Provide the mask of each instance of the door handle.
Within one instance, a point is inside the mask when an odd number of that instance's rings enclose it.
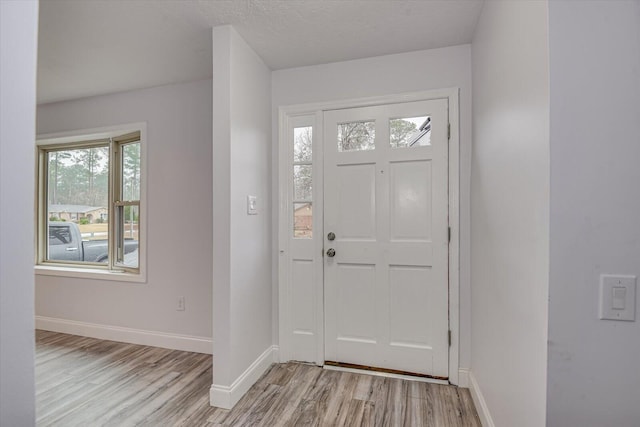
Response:
[[[336,253],[335,249],[331,248],[329,248],[326,253],[327,253],[328,258],[329,257],[334,257]]]
[[[64,250],[69,251],[76,251],[79,249],[75,247],[69,247]]]

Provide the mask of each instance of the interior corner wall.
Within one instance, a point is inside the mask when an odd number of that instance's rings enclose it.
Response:
[[[470,362],[470,299],[469,276],[469,202],[471,143],[471,67],[470,44],[450,47],[391,55],[274,71],[272,75],[272,111],[273,141],[271,161],[273,165],[272,183],[273,229],[278,230],[278,146],[278,110],[280,106],[332,101],[449,88],[459,88],[460,124],[460,313],[460,366],[468,369]],[[275,232],[272,249],[274,260],[273,283],[278,284],[278,273],[277,269],[279,248]],[[277,286],[274,286],[274,342],[277,342],[278,320],[278,303]]]
[[[212,225],[211,108],[211,80],[204,80],[42,105],[38,107],[37,128],[39,134],[96,128],[139,122],[147,122],[147,182],[147,283],[136,283],[36,275],[36,315],[85,323],[180,335],[211,340],[211,275],[212,243],[210,238]],[[177,296],[185,297],[185,311],[176,311]],[[30,171],[33,170],[34,154],[32,150]]]
[[[34,176],[33,171],[35,130],[37,34],[38,16],[38,1],[9,2],[1,1],[0,6],[0,273],[0,426],[35,426],[34,335],[33,222],[33,194]]]
[[[484,3],[472,44],[473,108],[473,149],[471,183],[471,232],[472,346],[471,377],[488,410],[489,425],[535,427],[545,425],[547,362],[547,311],[549,260],[549,104],[547,2],[488,1]]]
[[[230,387],[257,359],[272,348],[271,265],[271,172],[270,160],[271,138],[271,71],[230,25],[213,28],[213,154],[214,176],[213,198],[214,204],[213,231],[214,258],[213,279],[214,386]],[[249,195],[257,197],[257,215],[247,215],[247,199]]]
[[[550,35],[551,133],[551,238],[547,423],[549,427],[576,426],[640,426],[640,311],[637,305],[635,322],[598,320],[599,283],[601,274],[620,274],[640,277],[640,124],[640,0],[628,1],[593,1],[589,2],[551,1],[549,13]]]

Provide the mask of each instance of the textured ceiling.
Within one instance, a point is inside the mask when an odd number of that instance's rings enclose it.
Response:
[[[378,0],[360,1],[338,0],[112,0],[41,0],[38,67],[38,102],[44,103],[211,77],[211,26],[232,24],[272,70],[470,43],[482,4],[482,0]]]

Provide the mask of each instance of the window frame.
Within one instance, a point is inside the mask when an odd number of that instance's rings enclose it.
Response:
[[[147,155],[146,142],[146,123],[142,122],[102,128],[81,130],[61,133],[38,135],[36,142],[36,196],[35,225],[36,233],[35,274],[40,275],[70,277],[146,283],[146,235],[147,219],[146,196],[147,181],[146,172]],[[68,149],[89,147],[93,146],[109,146],[108,212],[107,217],[110,232],[108,240],[109,264],[99,263],[47,260],[48,223],[48,180],[46,160],[47,153],[59,149]],[[115,208],[119,205],[123,206],[132,205],[138,206],[138,268],[132,268],[117,263],[117,239],[116,233],[118,222]],[[122,170],[120,146],[140,141],[140,199],[133,201],[123,201],[120,186]]]

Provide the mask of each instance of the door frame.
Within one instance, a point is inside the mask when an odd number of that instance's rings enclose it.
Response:
[[[279,358],[281,362],[291,360],[292,346],[290,337],[291,321],[290,303],[292,296],[291,280],[292,258],[290,251],[290,232],[292,225],[289,213],[293,207],[290,192],[292,147],[289,138],[289,130],[294,122],[304,115],[313,121],[314,185],[313,209],[314,251],[314,257],[312,306],[315,329],[315,348],[313,352],[316,360],[309,360],[320,366],[324,366],[324,286],[322,253],[324,240],[322,230],[323,216],[323,112],[329,110],[438,99],[447,99],[449,107],[448,113],[450,126],[448,167],[449,193],[449,226],[451,230],[451,238],[449,244],[449,293],[449,329],[451,333],[451,344],[449,348],[449,383],[459,385],[459,248],[460,244],[459,231],[460,170],[459,153],[460,149],[459,128],[459,88],[441,89],[335,101],[292,105],[279,107],[278,184],[278,318]]]

